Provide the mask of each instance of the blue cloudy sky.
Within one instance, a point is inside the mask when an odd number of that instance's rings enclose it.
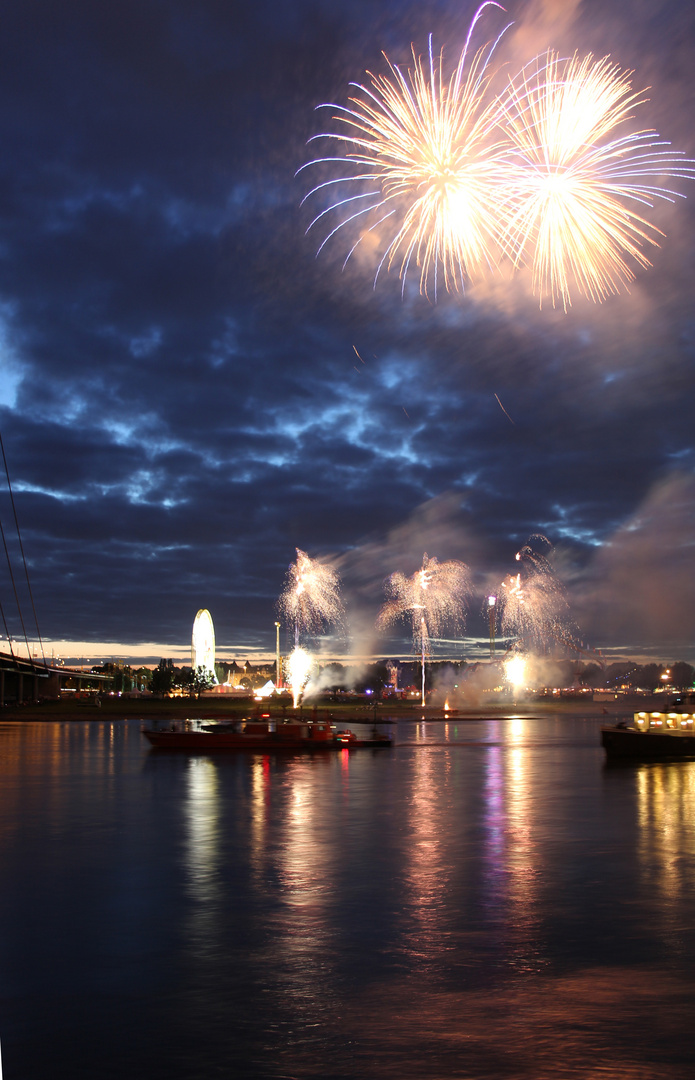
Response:
[[[297,171],[313,153],[306,141],[326,124],[316,105],[347,102],[349,82],[385,68],[381,50],[398,63],[427,48],[428,35],[458,56],[475,8],[464,3],[381,0],[262,0],[244,5],[226,0],[10,0],[0,27],[0,422],[40,629],[48,651],[134,654],[183,655],[197,608],[213,612],[220,655],[248,657],[274,650],[275,602],[297,547],[339,567],[355,649],[383,655],[398,644],[372,630],[387,574],[417,570],[424,553],[468,563],[478,592],[468,616],[469,638],[484,637],[480,598],[514,567],[514,554],[532,532],[547,535],[583,641],[608,652],[695,660],[695,184],[680,182],[689,199],[659,205],[649,217],[666,235],[629,291],[597,305],[577,297],[568,313],[534,299],[527,270],[431,302],[390,274],[373,287],[374,264],[369,250],[341,269],[348,248],[339,235],[318,255],[310,208],[300,205],[311,179]],[[512,26],[500,48],[500,61],[515,66],[548,47],[610,57],[649,90],[638,120],[695,158],[695,8],[684,0],[521,0],[507,5]],[[36,639],[6,490],[0,512],[30,638]],[[10,634],[22,637],[6,562],[2,562],[0,594]],[[507,21],[493,9],[482,22],[481,44]]]

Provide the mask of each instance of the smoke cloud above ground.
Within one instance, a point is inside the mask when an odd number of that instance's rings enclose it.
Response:
[[[572,584],[573,605],[579,621],[593,639],[604,642],[622,640],[627,651],[636,646],[642,648],[656,641],[663,647],[680,651],[687,641],[690,654],[682,659],[693,659],[695,638],[695,479],[691,474],[675,473],[655,483],[639,508],[601,548],[591,562]]]
[[[639,508],[599,544],[585,545],[560,540],[549,555],[551,567],[566,591],[573,639],[586,645],[586,659],[592,650],[616,650],[641,656],[658,642],[678,658],[691,661],[695,656],[695,477],[679,470],[656,482]],[[486,534],[485,521],[473,519],[460,495],[450,492],[419,506],[412,515],[382,538],[368,539],[334,561],[344,583],[352,649],[358,656],[387,653],[386,637],[375,630],[376,614],[384,599],[384,582],[396,569],[409,576],[421,563],[424,550],[442,560],[454,558],[467,562],[475,585],[465,619],[469,634],[479,635],[484,652],[487,627],[485,600],[490,593],[498,594],[502,578],[519,570],[516,554],[526,538],[510,540],[505,552]],[[409,637],[406,626],[403,633],[389,640],[406,648]],[[561,642],[554,641],[553,648],[562,651]]]

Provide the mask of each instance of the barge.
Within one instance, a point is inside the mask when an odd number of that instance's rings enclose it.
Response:
[[[601,742],[609,759],[660,760],[695,759],[695,713],[678,707],[679,701],[667,712],[635,712],[632,725],[622,722],[610,727],[601,727]]]
[[[393,738],[374,729],[368,738],[357,736],[350,730],[336,731],[330,720],[278,720],[265,718],[239,720],[229,723],[212,723],[200,720],[185,720],[182,725],[174,722],[168,727],[144,728],[142,732],[153,747],[161,748],[203,751],[218,750],[275,752],[280,751],[320,752],[356,748],[386,748],[393,744]]]

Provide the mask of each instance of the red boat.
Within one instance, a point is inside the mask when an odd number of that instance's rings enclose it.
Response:
[[[391,737],[375,731],[371,738],[358,738],[350,731],[335,732],[329,720],[290,720],[280,721],[267,718],[259,720],[241,720],[230,723],[209,723],[198,720],[185,721],[182,727],[173,722],[169,728],[160,727],[142,730],[153,747],[202,751],[216,750],[279,751],[306,751],[311,752],[349,748],[386,747],[393,745]]]

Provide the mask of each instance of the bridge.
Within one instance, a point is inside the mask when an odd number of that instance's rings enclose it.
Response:
[[[0,652],[0,708],[9,705],[37,701],[42,698],[57,699],[69,683],[75,683],[70,689],[79,690],[86,684],[105,683],[111,676],[61,667],[51,666],[37,660],[25,660],[8,653]]]

